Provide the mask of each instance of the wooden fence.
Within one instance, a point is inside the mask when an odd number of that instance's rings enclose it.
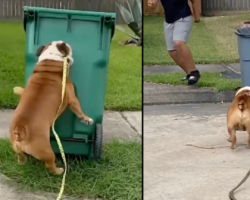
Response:
[[[160,0],[143,0],[143,11],[144,15],[164,15],[164,12],[163,7]],[[199,5],[199,11],[201,14],[201,0],[197,0],[197,1]],[[187,0],[192,12],[193,12],[192,5],[191,1],[189,0]],[[153,2],[158,3],[154,6],[152,6]]]
[[[249,12],[250,10],[250,0],[201,0],[202,6],[202,15],[206,16],[221,15],[235,14],[245,12]]]
[[[245,12],[250,12],[250,0],[202,0],[198,2],[201,3],[201,14],[204,16],[222,15],[235,14]],[[143,0],[143,11],[145,15],[155,15],[155,14],[159,15],[163,15],[164,13],[161,5],[160,0]],[[157,2],[158,2],[157,5],[153,10],[150,6],[152,1]]]
[[[48,7],[47,8],[69,9],[76,10],[92,11],[109,12],[115,12],[117,16],[117,23],[119,24],[123,24],[124,22],[119,10],[116,5],[116,2],[127,7],[127,0],[0,0],[0,20],[22,21],[23,17],[23,6]],[[128,0],[129,2],[133,2],[133,0]]]

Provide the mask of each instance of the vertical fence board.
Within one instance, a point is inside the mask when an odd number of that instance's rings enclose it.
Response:
[[[234,14],[244,12],[249,12],[250,10],[250,4],[249,0],[201,0],[202,6],[202,14],[206,16],[218,15],[229,14]]]

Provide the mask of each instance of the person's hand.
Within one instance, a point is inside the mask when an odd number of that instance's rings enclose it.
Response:
[[[194,22],[197,23],[201,22],[200,21],[200,18],[195,18]]]
[[[148,1],[148,6],[154,9],[156,8],[158,1],[159,0],[150,0],[152,1]]]
[[[201,20],[201,19],[200,15],[196,16],[198,15],[195,16],[194,14],[194,21],[195,23],[199,23]]]

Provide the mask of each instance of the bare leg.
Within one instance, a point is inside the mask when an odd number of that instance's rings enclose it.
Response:
[[[188,72],[185,68],[181,67],[181,66],[180,59],[178,57],[177,51],[175,50],[170,50],[169,52],[168,50],[170,57],[171,55],[171,57],[175,62],[176,64],[180,66],[184,71],[187,75],[188,73]]]
[[[169,53],[171,57],[186,73],[186,74],[190,74],[193,71],[197,70],[193,61],[191,53],[189,49],[186,45],[185,42],[179,41],[174,41],[175,46],[176,50],[172,51],[169,51]]]

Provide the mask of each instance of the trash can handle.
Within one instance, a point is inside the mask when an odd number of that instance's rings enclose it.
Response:
[[[250,28],[246,27],[241,28],[235,29],[235,34],[238,36],[246,38],[250,38]]]

